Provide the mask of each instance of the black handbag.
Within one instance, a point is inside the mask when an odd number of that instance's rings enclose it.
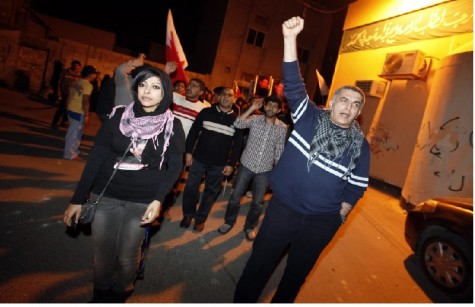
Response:
[[[88,224],[93,222],[95,214],[95,212],[100,201],[103,196],[106,189],[109,184],[116,173],[119,167],[130,148],[131,148],[132,142],[131,142],[125,151],[123,155],[115,168],[103,190],[102,191],[99,196],[98,199],[93,202],[88,198],[85,202],[81,207],[81,211],[79,219],[80,224]]]

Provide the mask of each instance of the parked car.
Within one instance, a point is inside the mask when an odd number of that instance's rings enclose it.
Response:
[[[473,198],[433,198],[425,201],[417,205],[408,213],[405,224],[405,239],[419,259],[425,273],[434,284],[452,297],[465,298],[473,297]]]

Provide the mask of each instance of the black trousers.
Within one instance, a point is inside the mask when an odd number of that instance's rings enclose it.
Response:
[[[272,300],[273,303],[290,303],[294,301],[307,276],[312,269],[321,253],[335,235],[342,223],[339,210],[335,212],[315,215],[304,215],[292,209],[274,197],[270,201],[261,227],[253,244],[252,252],[249,259],[237,284],[234,296],[234,303],[253,303],[258,301],[260,295],[273,271],[281,260],[284,250],[289,247],[286,267],[282,278]]]
[[[58,103],[58,108],[55,113],[51,124],[54,126],[58,125],[58,124],[61,118],[61,124],[68,122],[67,107],[67,97],[62,97],[62,98]]]

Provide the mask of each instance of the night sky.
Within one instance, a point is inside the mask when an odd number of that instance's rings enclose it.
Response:
[[[185,52],[192,52],[197,45],[198,30],[200,26],[204,0],[174,0],[130,1],[117,1],[112,5],[110,1],[90,0],[69,1],[65,0],[31,0],[32,9],[39,13],[105,30],[116,34],[117,45],[131,50],[135,53],[148,51],[150,41],[165,44],[166,25],[168,9],[171,8],[176,29]]]

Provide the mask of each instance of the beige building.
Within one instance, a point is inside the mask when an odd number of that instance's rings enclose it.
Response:
[[[344,84],[357,84],[365,88],[368,98],[361,116],[361,125],[370,143],[372,153],[370,176],[403,189],[402,196],[411,203],[416,203],[430,197],[442,196],[473,197],[473,0],[444,1],[440,0],[413,1],[409,0],[359,0],[350,4],[345,22],[343,38],[330,92]]]

